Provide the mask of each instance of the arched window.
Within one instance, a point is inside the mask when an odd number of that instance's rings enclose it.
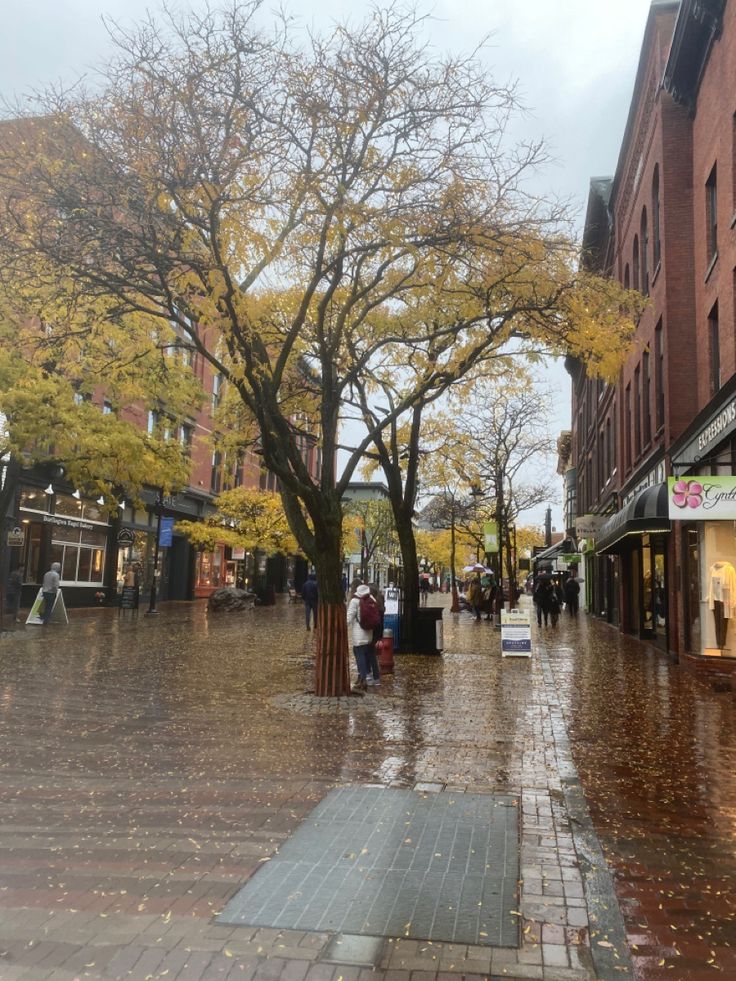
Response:
[[[639,277],[640,271],[640,265],[639,242],[638,236],[634,236],[632,262],[633,278],[633,289],[638,290],[640,289],[640,281]]]
[[[624,280],[623,284],[625,289],[630,289],[630,270],[628,262],[625,267],[624,274]]]
[[[660,205],[659,167],[655,165],[652,184],[652,234],[653,256],[653,270],[655,275],[661,259]]]
[[[641,273],[640,277],[642,294],[649,295],[648,245],[648,220],[646,208],[642,208],[640,228],[641,238]]]

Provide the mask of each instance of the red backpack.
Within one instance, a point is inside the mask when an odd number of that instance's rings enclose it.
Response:
[[[371,595],[366,595],[359,598],[359,613],[358,617],[361,628],[365,630],[373,630],[378,627],[380,627],[381,619],[380,611],[375,601]]]

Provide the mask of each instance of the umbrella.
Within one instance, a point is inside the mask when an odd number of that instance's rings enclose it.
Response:
[[[463,567],[462,571],[465,573],[472,572],[482,572],[488,574],[492,574],[493,570],[486,567],[479,563],[474,564],[469,566]]]

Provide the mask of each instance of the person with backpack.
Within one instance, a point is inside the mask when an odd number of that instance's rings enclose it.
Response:
[[[367,678],[370,653],[373,645],[373,631],[380,623],[380,611],[376,602],[371,595],[370,587],[362,583],[357,589],[347,608],[347,622],[351,635],[358,676],[355,689],[359,691],[365,691],[367,687]]]

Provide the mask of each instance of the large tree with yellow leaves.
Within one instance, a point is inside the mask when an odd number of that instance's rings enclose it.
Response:
[[[349,691],[348,645],[341,579],[341,497],[368,446],[381,442],[393,424],[432,400],[516,336],[579,356],[592,372],[616,370],[630,323],[627,305],[610,284],[577,275],[561,209],[525,192],[524,179],[543,159],[542,145],[506,146],[506,125],[517,104],[512,90],[496,84],[476,57],[436,57],[423,42],[420,16],[397,8],[372,10],[362,24],[336,26],[329,36],[293,34],[279,22],[270,33],[256,26],[256,4],[237,4],[223,11],[146,22],[140,29],[114,33],[117,55],[90,94],[52,95],[39,106],[36,132],[26,153],[13,140],[0,141],[0,179],[10,193],[1,226],[5,264],[21,279],[27,255],[72,271],[76,288],[113,301],[119,309],[176,325],[235,389],[257,424],[264,463],[278,477],[290,526],[321,580],[315,691],[328,696]],[[366,428],[337,472],[338,432],[348,407],[356,408]],[[321,471],[314,479],[302,456],[304,433],[316,431],[321,439]],[[389,377],[399,382],[387,413],[375,413],[371,400],[376,381]],[[412,510],[416,489],[410,483],[401,500]]]

